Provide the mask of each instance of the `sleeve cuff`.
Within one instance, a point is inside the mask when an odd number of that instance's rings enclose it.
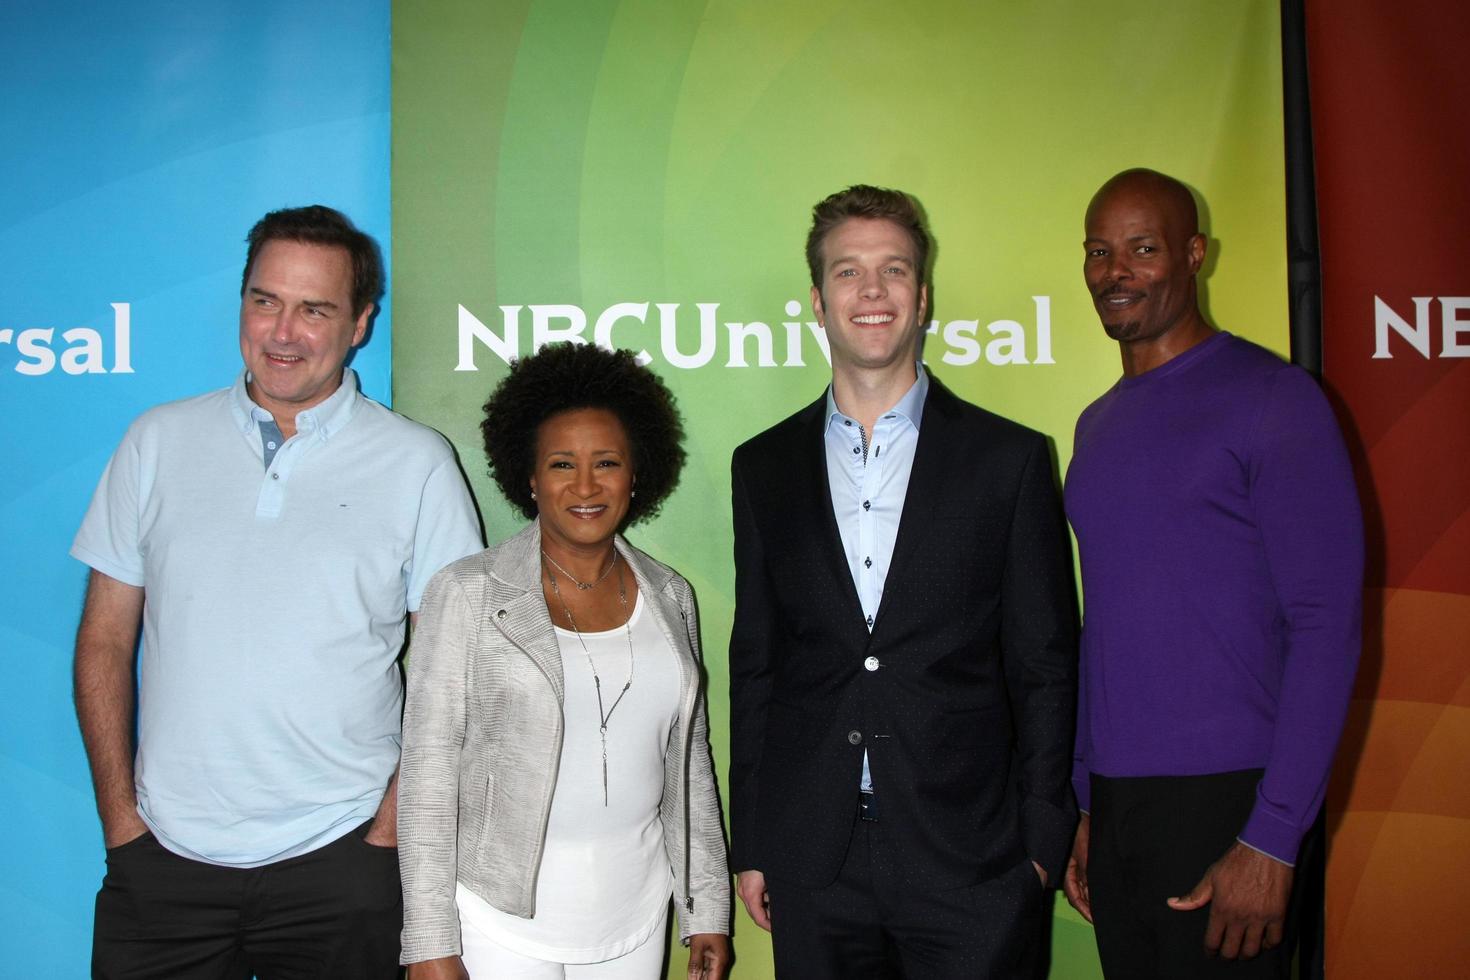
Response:
[[[1076,810],[1070,805],[1058,806],[1038,797],[1026,797],[1021,803],[1021,843],[1026,855],[1046,871],[1049,882],[1060,882],[1070,855],[1077,824]]]
[[[142,569],[126,567],[78,544],[74,544],[70,551],[72,557],[101,573],[126,585],[141,588],[146,584]]]
[[[1253,846],[1249,843],[1237,837],[1237,842],[1247,848],[1263,855],[1278,863],[1294,868],[1295,866],[1293,862],[1284,861],[1280,858],[1261,849]]]
[[[1266,855],[1283,864],[1294,867],[1304,830],[1295,825],[1283,821],[1271,813],[1262,811],[1262,804],[1258,801],[1237,839],[1241,844]]]

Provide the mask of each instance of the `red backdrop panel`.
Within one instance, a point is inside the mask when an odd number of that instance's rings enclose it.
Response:
[[[1368,556],[1363,663],[1328,805],[1331,833],[1328,869],[1328,975],[1334,977],[1459,976],[1470,959],[1469,901],[1462,883],[1470,876],[1470,459],[1470,76],[1463,64],[1470,42],[1470,6],[1459,0],[1306,0],[1322,264],[1324,377],[1352,447],[1367,520]]]

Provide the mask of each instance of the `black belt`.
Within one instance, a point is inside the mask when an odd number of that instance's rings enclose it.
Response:
[[[859,816],[861,820],[875,822],[879,821],[879,813],[875,794],[870,791],[860,791],[859,798]]]

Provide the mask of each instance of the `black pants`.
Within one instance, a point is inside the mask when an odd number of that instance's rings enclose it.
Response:
[[[1255,802],[1260,769],[1210,775],[1181,777],[1091,778],[1091,814],[1088,883],[1101,963],[1108,980],[1215,978],[1288,978],[1295,942],[1299,884],[1294,882],[1283,944],[1250,960],[1227,960],[1206,956],[1203,942],[1211,907],[1186,912],[1169,909],[1165,899],[1189,893],[1207,869],[1233,845]]]
[[[907,870],[894,867],[892,849],[885,838],[885,823],[858,821],[838,880],[823,889],[805,888],[765,872],[772,920],[775,973],[782,980],[878,980],[902,977],[911,980],[987,980],[991,978],[1030,978],[1038,961],[1045,891],[1029,859],[993,878],[969,886],[935,890],[913,886]]]
[[[150,833],[107,852],[107,874],[96,901],[92,975],[100,980],[249,980],[304,980],[320,978],[371,980],[397,978],[402,905],[396,850],[365,843],[366,824],[337,841],[310,853],[253,869],[225,868],[185,859],[164,849]]]

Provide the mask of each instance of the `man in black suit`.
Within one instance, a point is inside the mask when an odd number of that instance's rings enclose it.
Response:
[[[828,338],[834,380],[821,399],[736,449],[732,463],[737,604],[731,641],[733,863],[741,897],[756,924],[772,930],[777,974],[795,979],[1026,977],[1037,960],[1045,886],[1061,879],[1076,818],[1070,775],[1076,681],[1075,600],[1068,547],[1045,437],[956,398],[916,362],[929,299],[925,276],[929,243],[916,203],[902,192],[856,185],[817,204],[807,246],[813,309]]]

